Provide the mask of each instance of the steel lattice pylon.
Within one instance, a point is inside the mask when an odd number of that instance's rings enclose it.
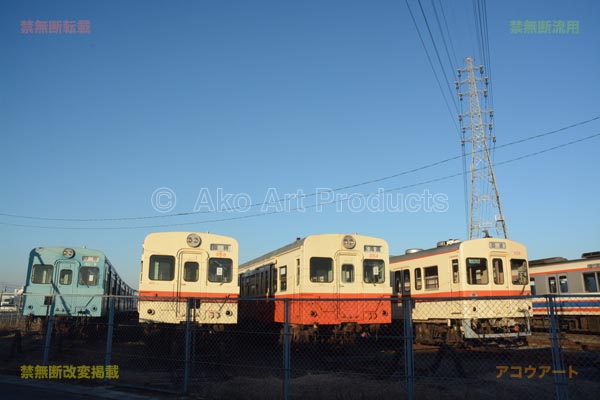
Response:
[[[480,106],[480,95],[487,97],[488,77],[475,78],[475,68],[483,75],[483,66],[473,66],[473,58],[469,57],[465,59],[467,67],[458,71],[459,80],[462,73],[467,72],[467,80],[455,82],[458,90],[462,84],[468,87],[468,93],[459,93],[462,109],[462,100],[467,95],[469,102],[469,112],[459,114],[462,134],[462,144],[471,142],[471,158],[470,177],[471,175],[469,214],[469,239],[492,235],[491,230],[495,230],[494,236],[508,238],[506,223],[503,213],[499,194],[491,160],[488,142],[495,142],[495,136],[491,134],[492,126],[493,110],[482,110]],[[485,84],[486,88],[482,90],[478,89],[481,82]],[[486,136],[486,126],[491,133]],[[466,136],[466,131],[470,131],[470,137]],[[467,118],[469,123],[464,123]]]

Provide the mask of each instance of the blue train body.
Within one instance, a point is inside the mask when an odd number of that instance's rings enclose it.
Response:
[[[52,303],[54,299],[54,308],[53,312],[54,316],[77,317],[105,317],[108,313],[108,295],[123,296],[131,297],[115,297],[115,309],[116,313],[129,312],[134,312],[136,307],[133,296],[137,293],[120,278],[117,272],[102,251],[84,248],[46,247],[37,247],[30,252],[26,282],[23,295],[23,316],[47,317],[52,311]]]

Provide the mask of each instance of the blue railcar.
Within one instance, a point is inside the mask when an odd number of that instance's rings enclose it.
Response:
[[[52,311],[54,316],[77,317],[106,317],[108,313],[108,295],[114,295],[115,313],[134,312],[136,308],[134,297],[137,292],[121,279],[117,272],[103,252],[86,248],[64,247],[37,247],[30,252],[26,282],[23,295],[23,307],[22,312],[24,316],[47,317]]]

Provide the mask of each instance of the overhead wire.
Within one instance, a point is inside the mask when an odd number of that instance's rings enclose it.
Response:
[[[21,215],[6,213],[0,213],[0,216],[6,217],[46,221],[77,222],[103,222],[126,221],[150,219],[157,219],[186,216],[209,213],[206,211],[194,211],[163,215],[153,215],[134,217],[102,218],[55,218],[36,216]],[[332,189],[332,192],[337,192],[384,181],[417,172],[437,166],[456,160],[463,157],[461,154],[407,170],[381,177],[339,187]],[[600,120],[600,115],[574,123],[554,130],[530,136],[497,146],[500,149],[512,146],[559,133]],[[259,202],[242,207],[245,209],[272,204],[272,202]],[[316,196],[318,193],[314,192],[299,197],[307,198]],[[222,211],[237,211],[234,207]]]
[[[77,227],[29,225],[1,222],[0,225],[2,225],[31,228],[69,230],[126,230],[156,228],[196,225],[210,223],[231,221],[259,217],[293,211],[303,210],[331,204],[336,204],[349,199],[344,198],[321,203],[316,203],[306,206],[292,208],[285,210],[277,210],[266,212],[229,217],[196,221],[191,222],[173,223],[158,225],[130,226],[112,227]],[[600,137],[600,132],[588,136],[530,153],[494,164],[494,166],[504,165],[536,156],[599,137]],[[354,194],[355,196],[364,197],[374,194],[381,194],[390,193],[405,189],[450,179],[464,174],[460,172],[423,181],[390,189],[385,189],[376,193],[358,194]]]

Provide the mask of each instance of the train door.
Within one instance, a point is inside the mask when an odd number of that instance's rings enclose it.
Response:
[[[493,294],[504,295],[508,295],[510,289],[509,285],[511,276],[510,273],[510,264],[507,264],[506,256],[500,255],[496,255],[492,254],[490,258],[492,267],[491,269],[492,277],[492,286]]]
[[[393,296],[397,299],[392,306],[392,319],[402,319],[404,318],[402,306],[402,297],[411,297],[411,284],[410,269],[402,269],[394,272],[393,277]]]
[[[349,320],[358,319],[359,317],[361,302],[356,300],[342,301],[345,299],[356,299],[361,294],[363,285],[363,275],[360,271],[362,270],[362,258],[353,253],[338,253],[336,259],[336,270],[334,276],[337,297],[339,300],[337,312],[339,318]]]
[[[178,319],[182,319],[186,317],[187,299],[192,298],[198,298],[207,295],[205,283],[207,280],[206,271],[207,271],[205,258],[202,252],[193,252],[188,251],[184,252],[180,252],[178,256],[178,265],[176,277],[177,289],[176,315]],[[192,311],[199,307],[201,300],[196,299],[192,305]]]
[[[55,312],[62,314],[67,314],[72,315],[75,303],[73,295],[75,292],[74,287],[76,283],[74,280],[77,275],[79,267],[79,263],[74,260],[61,260],[56,262],[56,275],[53,284],[53,291],[57,294],[55,306]]]
[[[461,291],[462,286],[460,272],[460,265],[459,260],[455,254],[448,259],[448,276],[450,292],[450,298],[465,296],[462,290]],[[462,314],[463,302],[456,300],[457,301],[452,300],[450,305],[451,315],[457,317]]]

